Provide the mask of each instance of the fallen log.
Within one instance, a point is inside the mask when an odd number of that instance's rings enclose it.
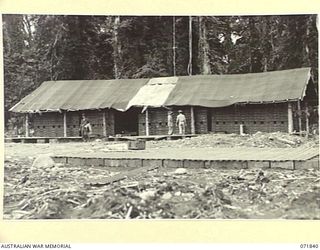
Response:
[[[284,138],[273,138],[279,141],[293,146],[296,145],[296,142],[289,140],[288,140]]]
[[[107,185],[129,178],[133,177],[158,168],[160,166],[151,166],[147,167],[143,167],[127,171],[118,174],[110,177],[103,178],[96,180],[97,179],[92,179],[87,183],[85,184],[92,186],[100,186]]]

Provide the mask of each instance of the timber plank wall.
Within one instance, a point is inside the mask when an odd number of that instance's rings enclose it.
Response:
[[[240,133],[240,124],[244,125],[245,132],[251,134],[255,133],[259,131],[264,132],[288,132],[288,103],[282,103],[280,104],[259,104],[235,105],[219,108],[214,108],[194,107],[195,121],[195,130],[196,134],[204,134],[210,132]],[[92,125],[92,133],[99,136],[103,136],[103,112],[105,112],[106,135],[115,135],[115,127],[114,110],[105,109],[107,110],[93,110],[87,111],[67,112],[67,136],[79,136],[79,125],[81,114],[84,113]],[[63,137],[63,113],[52,112],[37,114],[33,115],[33,127],[35,131],[34,136],[45,137]],[[161,108],[149,108],[149,131],[150,135],[164,135],[168,133],[167,120],[167,109]],[[184,107],[175,107],[173,110],[173,122],[175,123],[179,108],[183,111],[187,119],[186,134],[191,134],[191,117],[190,106]],[[138,133],[141,136],[146,134],[145,113],[138,113]],[[297,117],[294,117],[294,129],[297,130]],[[174,134],[178,134],[178,128],[174,125]]]
[[[243,124],[246,133],[251,134],[255,133],[259,131],[264,132],[288,132],[288,103],[283,103],[281,104],[258,104],[236,105],[231,106],[227,107],[217,108],[213,108],[209,111],[211,111],[212,132],[239,133],[240,128],[240,124]]]
[[[167,119],[168,114],[168,110],[163,108],[149,108],[149,135],[164,135],[168,134]],[[208,109],[203,107],[194,107],[195,121],[195,128],[196,134],[203,134],[208,133],[208,128],[207,115]],[[176,118],[178,114],[178,110],[182,110],[186,117],[187,123],[186,130],[186,134],[191,134],[191,115],[190,106],[188,107],[177,107],[172,109],[173,113],[173,120],[174,126],[173,133],[178,135],[178,128],[175,126]],[[140,114],[139,115],[139,135],[146,135],[146,126],[145,122],[146,122],[145,112]]]
[[[99,136],[103,136],[103,112],[105,112],[106,123],[106,127],[107,135],[114,135],[114,118],[112,110],[103,110],[99,111],[95,110],[88,111],[81,111],[67,112],[67,137],[79,136],[79,129],[81,114],[84,113],[91,124],[92,128],[92,133]],[[35,131],[34,136],[43,137],[63,137],[64,133],[63,122],[63,113],[53,112],[46,112],[48,113],[36,114],[33,115],[32,127],[33,127]]]

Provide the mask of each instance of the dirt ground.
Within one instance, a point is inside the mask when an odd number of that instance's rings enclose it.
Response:
[[[131,169],[104,167],[98,167],[88,166],[84,167],[59,164],[47,167],[32,167],[33,160],[41,154],[73,154],[77,155],[104,150],[115,143],[100,141],[83,143],[24,144],[18,143],[5,143],[4,186],[4,219],[75,219],[80,218],[109,219],[150,219],[171,218],[182,219],[186,218],[201,219],[320,219],[320,177],[319,170],[311,169],[292,170],[274,169],[185,169],[181,170],[160,168],[104,186],[92,186],[87,184],[87,180],[95,176],[111,176]],[[279,133],[259,133],[248,136],[211,134],[193,138],[174,141],[147,141],[147,148],[155,149],[160,148],[196,148],[235,147],[285,148],[290,147],[318,147],[319,137],[307,138]]]

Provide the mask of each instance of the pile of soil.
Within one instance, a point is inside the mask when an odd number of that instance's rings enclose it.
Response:
[[[296,135],[285,133],[278,132],[270,133],[257,132],[257,133],[251,135],[247,134],[242,136],[238,134],[212,134],[200,135],[196,137],[188,138],[172,141],[149,141],[147,146],[150,148],[156,147],[160,148],[165,147],[175,147],[179,148],[184,147],[200,148],[223,147],[248,147],[271,148],[279,148],[298,147],[302,146],[311,147],[319,147],[319,136],[317,135],[309,136],[308,138]]]

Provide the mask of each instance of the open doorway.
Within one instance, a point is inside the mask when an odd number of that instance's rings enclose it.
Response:
[[[125,112],[117,111],[115,113],[115,134],[129,135],[133,136],[138,135],[138,115],[141,111],[137,108],[131,108]]]

